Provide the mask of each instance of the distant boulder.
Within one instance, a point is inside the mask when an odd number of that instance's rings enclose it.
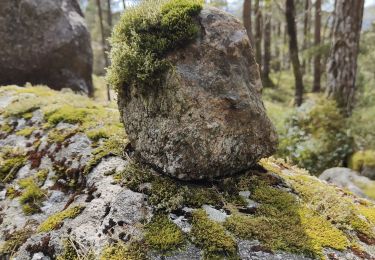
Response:
[[[272,155],[275,151],[277,144],[277,138],[274,127],[267,116],[261,97],[262,85],[257,64],[245,29],[240,21],[225,12],[209,7],[204,7],[196,18],[199,24],[197,37],[183,47],[171,51],[165,56],[172,68],[166,74],[166,79],[159,85],[155,84],[149,91],[144,91],[140,85],[134,84],[124,87],[119,87],[119,107],[128,136],[134,149],[141,159],[171,176],[184,180],[207,179],[238,173],[251,167],[260,159]],[[121,27],[114,31],[119,34],[126,30]],[[115,46],[115,51],[121,51],[119,47]],[[115,35],[115,39],[121,37],[121,35]]]
[[[90,36],[77,0],[21,0],[17,1],[11,0],[1,0],[0,5],[0,85],[14,84],[23,85],[27,82],[34,84],[44,84],[54,89],[70,88],[77,92],[82,92],[89,95],[93,94],[93,89],[91,76],[92,72],[92,52],[90,42]]]
[[[319,179],[324,180],[328,182],[336,185],[339,187],[347,189],[352,192],[358,196],[375,200],[375,182],[364,176],[361,176],[356,172],[348,168],[338,167],[334,167],[336,168],[327,169],[320,175]]]

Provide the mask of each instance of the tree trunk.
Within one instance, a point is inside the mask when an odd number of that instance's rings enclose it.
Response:
[[[320,46],[321,42],[321,0],[316,0],[315,7],[315,18],[314,39],[314,45],[317,49]],[[320,92],[321,88],[321,68],[320,70],[321,64],[321,55],[319,51],[315,53],[314,60],[314,76],[313,87],[312,91],[315,92]]]
[[[262,40],[262,15],[260,7],[260,0],[256,0],[255,2],[255,6],[254,10],[255,14],[255,42],[256,56],[256,60],[259,65],[260,70],[261,69],[262,57],[262,50],[261,46]]]
[[[294,0],[286,0],[286,13],[285,11],[286,16],[287,26],[289,38],[289,48],[290,58],[293,68],[295,79],[295,105],[300,106],[303,100],[303,93],[304,89],[303,84],[301,69],[298,53],[298,48],[297,35],[295,19],[295,11]]]
[[[126,4],[125,0],[122,0],[123,4],[123,8],[125,12],[126,9]]]
[[[364,4],[364,0],[335,0],[335,15],[332,30],[332,39],[331,50],[328,62],[327,71],[327,93],[329,97],[335,99],[344,116],[350,116],[354,105],[356,76],[357,68],[357,61],[359,46],[360,34],[362,23]]]
[[[107,53],[107,49],[106,44],[105,35],[103,21],[102,7],[101,6],[100,0],[96,0],[97,7],[98,11],[99,20],[101,33],[101,37],[102,45],[103,55],[105,62],[105,66],[108,67],[109,65],[109,61]],[[110,94],[109,85],[107,85],[107,97],[110,102],[111,99]]]
[[[264,49],[263,63],[263,68],[262,73],[263,83],[265,87],[272,87],[273,85],[269,75],[270,73],[271,50],[271,16],[267,9],[267,12],[264,18],[264,42],[263,40],[264,46],[263,45]]]
[[[275,26],[275,32],[273,33],[274,37],[272,41],[274,46],[275,56],[273,69],[276,71],[280,71],[281,67],[281,61],[282,57],[280,55],[280,49],[281,41],[280,43],[281,33],[281,22],[277,21],[277,23]]]
[[[310,24],[310,15],[309,17],[310,11],[310,0],[305,0],[304,14],[304,18],[303,43],[302,49],[305,51],[308,47],[309,38]],[[306,58],[304,58],[302,68],[303,66],[303,72],[306,73],[307,68],[307,63]]]
[[[111,0],[107,0],[107,21],[109,29],[110,33],[112,29],[112,15],[111,4]]]
[[[251,16],[252,10],[252,1],[250,0],[244,0],[243,9],[243,22],[247,32],[251,44],[253,47],[254,42],[252,30],[252,14]]]

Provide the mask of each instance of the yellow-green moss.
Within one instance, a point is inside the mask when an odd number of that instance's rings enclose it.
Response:
[[[133,161],[129,161],[129,162],[121,172],[120,172],[115,175],[115,179],[122,183],[123,184],[130,189],[134,190],[135,191],[139,191],[140,187],[140,185],[144,183],[150,182],[155,179],[154,178],[154,177],[150,171],[150,170]]]
[[[15,188],[13,187],[15,186],[9,186],[8,188],[7,186],[6,193],[6,197],[10,199],[13,199],[17,197],[18,195],[19,197],[19,194]]]
[[[105,157],[109,155],[120,156],[122,156],[124,152],[125,147],[128,142],[128,140],[124,137],[126,136],[118,135],[114,135],[107,139],[95,149],[92,153],[92,155],[86,166],[83,173],[87,174]]]
[[[9,182],[14,179],[15,176],[19,169],[25,164],[26,160],[26,156],[24,152],[23,151],[8,147],[3,147],[0,151],[0,183],[5,183]]]
[[[177,249],[183,245],[185,240],[184,235],[177,225],[175,224],[165,215],[158,214],[153,217],[150,222],[146,225],[145,230],[145,240],[148,245],[153,249],[164,252],[168,251],[172,251]]]
[[[100,256],[100,260],[145,260],[147,259],[145,245],[135,242],[131,242],[133,243],[127,244],[120,243],[109,245],[107,245],[102,251]]]
[[[23,189],[21,194],[19,198],[20,203],[22,206],[23,212],[27,215],[31,215],[40,211],[41,202],[42,202],[46,195],[46,192],[39,188],[39,187],[35,182],[35,181],[31,176],[30,178],[22,179],[18,181],[19,186]]]
[[[361,171],[363,168],[364,167],[375,168],[375,151],[371,150],[368,150],[364,151],[360,151],[355,153],[352,157],[350,161],[350,166],[353,170],[357,171]]]
[[[47,169],[43,169],[39,171],[38,171],[36,175],[36,177],[39,184],[40,182],[40,185],[43,185],[45,182],[48,176],[49,172],[49,170]]]
[[[153,88],[161,83],[164,77],[165,72],[171,67],[165,56],[168,52],[174,49],[185,45],[196,37],[199,31],[199,26],[194,20],[202,8],[202,1],[198,0],[150,0],[141,3],[128,12],[124,13],[114,30],[111,40],[112,47],[111,52],[111,65],[108,71],[107,78],[110,84],[117,90],[132,85],[142,88],[141,92],[147,93],[147,88]]]
[[[7,122],[5,122],[1,125],[0,130],[0,131],[5,133],[8,134],[12,132],[14,127],[13,127]]]
[[[16,135],[27,137],[31,136],[32,133],[34,133],[32,132],[36,130],[36,127],[27,127],[23,129],[16,132]]]
[[[236,253],[236,243],[233,237],[227,233],[222,225],[212,220],[210,220],[204,210],[198,210],[193,212],[192,221],[192,229],[190,234],[192,238],[192,242],[204,250],[206,259],[211,259],[215,257],[234,256]]]
[[[295,191],[302,200],[305,206],[306,206],[322,217],[327,220],[337,228],[349,234],[352,229],[359,234],[363,234],[369,239],[375,239],[375,235],[373,230],[374,226],[370,219],[372,214],[363,214],[363,207],[358,204],[358,199],[352,194],[331,185],[329,185],[312,176],[308,175],[306,171],[290,166],[281,160],[267,159],[263,159],[261,162],[262,166],[271,171],[277,174],[285,180]],[[372,212],[371,207],[375,206],[370,202],[366,202],[369,212]],[[347,235],[348,239],[351,235]]]
[[[73,219],[79,215],[84,209],[84,207],[80,206],[75,206],[73,207],[72,207],[57,213],[49,217],[43,222],[42,222],[38,228],[38,232],[47,232],[56,229],[58,229],[63,222],[64,220],[68,218]]]
[[[260,204],[254,216],[250,216],[238,213],[228,218],[225,224],[226,228],[238,236],[245,239],[258,239],[265,246],[272,250],[280,250],[313,256],[321,256],[323,247],[330,247],[339,250],[345,249],[348,245],[345,235],[328,221],[300,204],[293,195],[278,188],[273,188],[268,183],[256,182],[251,188],[251,198]]]
[[[13,232],[10,236],[0,247],[0,256],[3,255],[11,255],[15,253],[26,241],[33,233],[33,230],[29,228],[23,228],[23,229]]]

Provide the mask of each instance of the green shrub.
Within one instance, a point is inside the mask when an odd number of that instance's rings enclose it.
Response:
[[[124,13],[120,21],[114,29],[111,41],[112,46],[111,57],[112,64],[108,70],[107,78],[109,82],[116,90],[133,85],[144,90],[154,88],[162,82],[165,73],[171,66],[169,62],[165,59],[165,55],[172,50],[184,45],[196,37],[200,28],[194,18],[201,12],[202,4],[200,0],[151,0],[145,1]]]
[[[346,119],[342,117],[334,101],[318,96],[313,96],[304,104],[287,120],[286,127],[286,132],[281,134],[280,138],[279,153],[280,157],[287,157],[300,166],[307,169],[313,174],[317,175],[328,168],[342,165],[352,151],[353,144],[352,139],[347,132],[347,124]]]

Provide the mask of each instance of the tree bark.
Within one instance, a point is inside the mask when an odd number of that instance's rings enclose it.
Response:
[[[314,39],[314,45],[316,49],[320,46],[321,42],[321,0],[316,0],[315,7],[315,18]],[[313,87],[312,91],[315,92],[320,92],[321,88],[321,68],[320,70],[321,64],[321,55],[319,50],[315,55],[314,58],[314,76]]]
[[[356,85],[357,61],[359,47],[360,33],[362,24],[364,5],[364,0],[335,0],[335,13],[332,31],[332,36],[331,51],[329,57],[327,69],[327,93],[328,97],[335,99],[344,116],[350,116],[354,105]]]
[[[298,53],[298,48],[297,35],[295,19],[295,9],[294,0],[286,0],[286,13],[285,11],[286,16],[287,26],[289,38],[289,48],[290,58],[293,68],[295,79],[295,105],[300,106],[303,100],[303,93],[304,89],[302,76],[300,63]]]
[[[262,58],[262,50],[261,46],[262,42],[262,13],[260,7],[260,0],[256,0],[255,2],[255,6],[254,10],[255,14],[255,44],[256,56],[256,60],[259,65],[260,70],[261,70]]]
[[[107,0],[107,21],[109,29],[110,33],[112,29],[112,13],[111,4],[111,0]]]
[[[304,51],[308,48],[309,42],[310,23],[310,1],[312,0],[305,0],[304,15],[304,22],[303,37],[303,41],[302,48]],[[304,57],[302,66],[303,68],[303,72],[306,73],[307,67],[306,69],[308,61]]]
[[[264,47],[263,66],[262,74],[263,82],[265,87],[272,87],[272,82],[269,75],[270,73],[271,50],[271,16],[267,9],[267,13],[265,14],[264,21],[264,39],[263,43],[264,43],[263,49]]]
[[[102,45],[103,55],[105,62],[105,66],[108,67],[109,65],[109,61],[107,53],[107,49],[106,44],[105,35],[103,21],[103,16],[102,9],[101,5],[100,0],[96,0],[97,7],[98,11],[99,20],[101,33],[101,37]],[[109,85],[107,85],[107,97],[109,101],[111,100],[110,93]]]
[[[252,1],[250,0],[244,0],[243,9],[243,22],[247,32],[251,44],[253,47],[254,42],[252,30],[252,14],[251,16],[252,10]]]

